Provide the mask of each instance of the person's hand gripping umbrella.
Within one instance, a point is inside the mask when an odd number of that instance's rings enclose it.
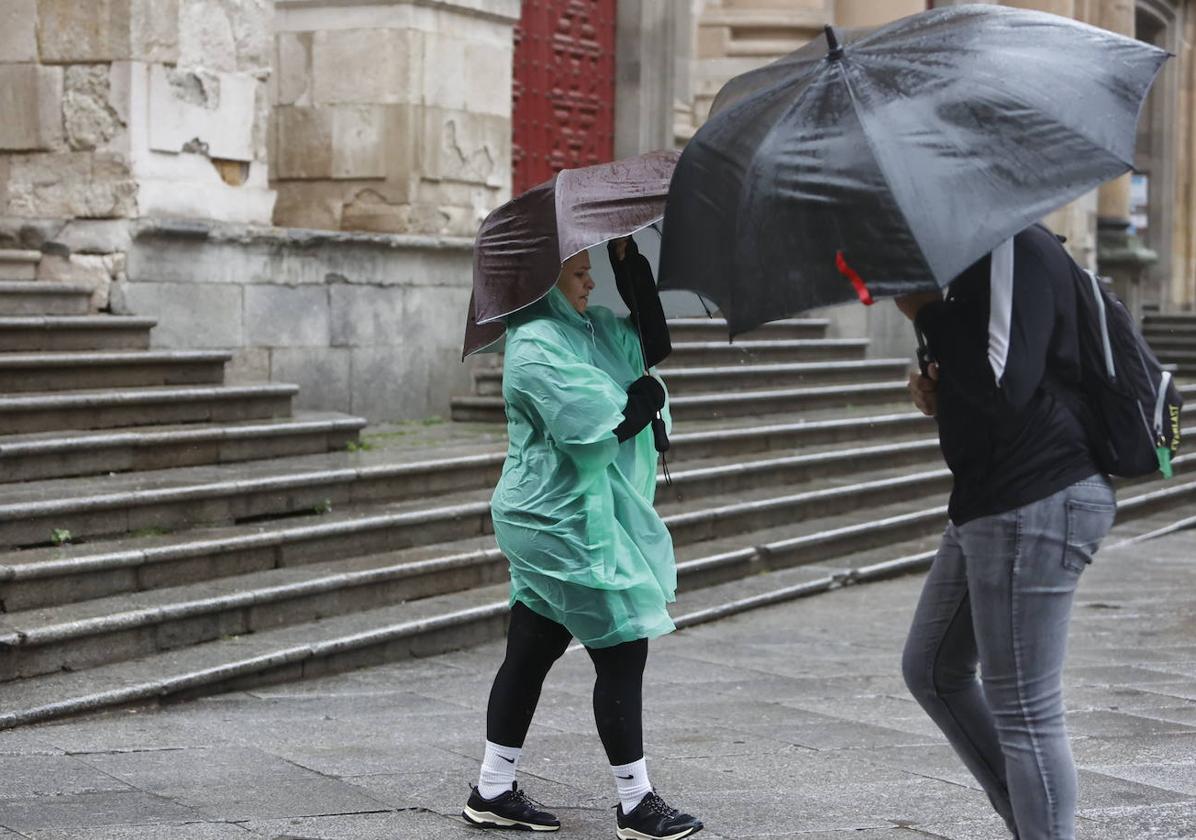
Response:
[[[628,236],[607,241],[608,256],[615,276],[617,290],[628,309],[639,340],[644,374],[648,375],[649,369],[667,356],[671,349],[667,332],[661,334],[657,331],[647,329],[647,340],[645,323],[662,324],[665,318],[659,295],[654,291],[655,283],[649,262],[639,251],[633,238]],[[663,454],[669,450],[670,444],[664,419],[658,410],[651,424],[656,451]],[[665,462],[666,482],[671,483]]]

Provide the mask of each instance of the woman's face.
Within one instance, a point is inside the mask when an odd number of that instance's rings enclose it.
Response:
[[[570,303],[579,313],[584,314],[587,307],[589,294],[595,285],[590,275],[590,259],[587,251],[582,251],[565,261],[556,285],[565,296]]]

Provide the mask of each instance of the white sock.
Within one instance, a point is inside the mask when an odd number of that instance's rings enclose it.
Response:
[[[486,799],[492,799],[511,789],[516,777],[517,767],[522,748],[507,747],[486,741],[484,756],[481,767],[478,786],[479,794]]]
[[[624,815],[630,813],[652,789],[648,776],[645,759],[641,757],[638,761],[627,764],[611,767],[616,783],[619,797]]]

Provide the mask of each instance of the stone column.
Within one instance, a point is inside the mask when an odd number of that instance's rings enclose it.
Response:
[[[617,7],[615,119],[615,157],[626,157],[653,150],[673,148],[674,142],[674,97],[677,84],[677,64],[678,30],[689,31],[689,3],[662,3],[651,0],[620,0]]]
[[[1003,0],[1002,5],[1046,12],[1069,18],[1075,18],[1075,0]]]
[[[1099,189],[1097,226],[1098,242],[1098,267],[1101,272],[1111,277],[1118,294],[1136,317],[1141,317],[1144,297],[1143,282],[1147,270],[1158,259],[1157,254],[1144,246],[1138,238],[1131,233],[1129,216],[1131,175],[1127,174],[1105,184]],[[1107,30],[1131,37],[1136,34],[1134,0],[1101,0],[1095,10],[1098,25]]]
[[[1165,44],[1175,55],[1164,69],[1160,82],[1166,80],[1169,74],[1172,87],[1172,102],[1167,127],[1171,150],[1172,194],[1164,198],[1170,229],[1169,275],[1162,278],[1160,301],[1165,310],[1190,312],[1196,309],[1196,2],[1188,1],[1186,8],[1180,8],[1173,24],[1174,30]]]
[[[274,176],[280,198],[274,222],[287,226],[396,233],[473,236],[480,219],[510,196],[513,30],[521,11],[517,0],[276,0],[276,79],[272,117]]]
[[[835,14],[834,25],[847,28],[864,27],[880,25],[925,10],[927,6],[926,0],[891,0],[887,2],[879,3],[874,0],[837,0],[834,7]]]

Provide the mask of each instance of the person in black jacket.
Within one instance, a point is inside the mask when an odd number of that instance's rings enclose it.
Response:
[[[948,511],[950,520],[923,589],[903,655],[903,674],[910,691],[941,729],[1018,840],[1073,840],[1077,779],[1065,729],[1061,685],[1069,617],[1078,579],[1112,524],[1116,506],[1112,486],[1094,462],[1081,418],[1075,288],[1078,269],[1051,231],[1038,224],[1020,233],[956,277],[943,299],[938,293],[905,296],[896,303],[925,337],[933,362],[926,373],[910,375],[914,404],[937,421],[942,452],[954,478]]]

